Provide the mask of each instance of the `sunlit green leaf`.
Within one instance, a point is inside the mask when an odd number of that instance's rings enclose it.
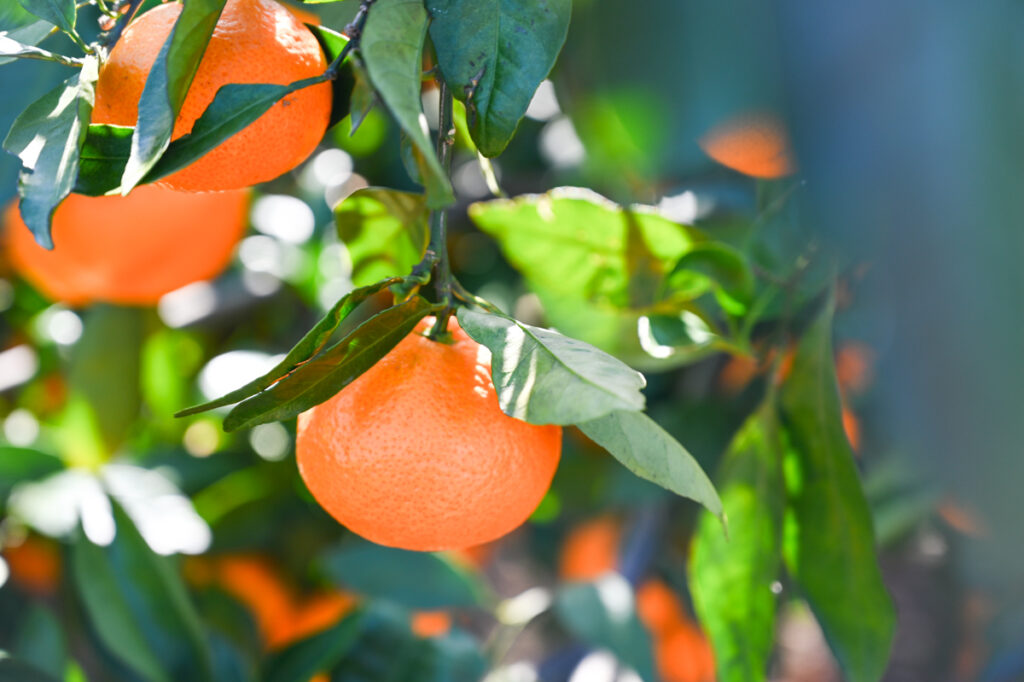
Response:
[[[882,579],[877,560],[870,513],[866,503],[851,450],[844,431],[831,342],[833,304],[832,298],[806,331],[799,344],[791,372],[782,389],[782,409],[798,474],[787,479],[794,522],[793,546],[786,546],[786,563],[822,627],[824,634],[851,682],[876,682],[885,670],[895,626],[894,608]]]
[[[0,446],[0,501],[6,498],[12,488],[19,483],[38,480],[61,470],[63,466],[60,458],[31,449],[7,446]]]
[[[134,424],[141,402],[139,378],[141,345],[143,341],[144,313],[142,309],[98,304],[85,313],[83,335],[74,347],[68,379],[71,390],[84,399],[94,413],[99,431],[110,453],[118,447]]]
[[[428,610],[479,605],[484,599],[485,589],[479,578],[440,554],[402,550],[359,541],[348,543],[323,555],[323,565],[326,572],[342,589],[353,591],[370,598],[389,600],[411,609]]]
[[[443,76],[457,98],[466,102],[471,134],[481,153],[490,158],[499,155],[510,141],[538,86],[551,70],[566,38],[571,12],[571,0],[539,0],[532,2],[519,2],[515,0],[428,0],[427,5],[432,18],[430,33]]]
[[[360,51],[371,83],[403,131],[408,135],[419,155],[426,171],[422,180],[426,190],[428,206],[438,208],[451,204],[454,200],[453,190],[445,172],[435,154],[423,112],[420,93],[421,87],[422,54],[427,28],[427,13],[421,0],[377,0],[369,13],[361,38]]]
[[[722,503],[711,482],[692,455],[677,441],[649,417],[641,412],[615,411],[601,418],[577,424],[582,432],[604,448],[637,476],[653,482],[677,494],[697,501],[718,517],[722,517]]]
[[[319,353],[327,344],[331,336],[348,315],[367,299],[391,285],[401,282],[401,278],[392,278],[353,290],[338,300],[322,319],[312,328],[304,336],[270,372],[219,398],[178,412],[175,416],[182,417],[235,403],[252,396],[268,388]]]
[[[785,498],[782,470],[783,447],[774,400],[770,398],[741,428],[725,456],[716,480],[729,526],[728,537],[717,518],[708,513],[702,514],[691,554],[690,585],[698,613],[715,651],[716,672],[720,682],[753,682],[765,679],[773,644],[777,602],[773,587],[781,567],[781,538]]]
[[[0,37],[5,37],[22,45],[35,46],[48,36],[54,27],[50,22],[39,20],[33,15],[27,12],[17,3],[5,3],[0,5]],[[0,57],[0,66],[13,61],[14,57]]]
[[[694,298],[703,293],[709,285],[713,287],[724,310],[732,314],[743,314],[754,295],[754,277],[749,264],[741,252],[723,243],[704,242],[682,256],[668,276],[665,284],[668,294]]]
[[[508,318],[461,309],[457,315],[465,332],[492,352],[492,376],[502,410],[511,416],[536,424],[572,424],[592,420],[618,410],[643,410],[645,403],[641,390],[645,385],[645,377],[620,361],[585,343],[558,333],[524,324]]]
[[[78,175],[75,181],[74,192],[91,196],[100,196],[117,189],[120,185],[121,177],[131,149],[131,139],[134,132],[134,127],[100,124],[90,124],[87,129],[80,154]]]
[[[680,258],[703,238],[693,229],[673,222],[644,207],[623,208],[588,190],[577,188],[560,188],[541,195],[525,195],[509,200],[501,199],[473,204],[469,210],[470,217],[481,229],[498,240],[507,258],[533,284],[550,293],[623,308],[640,308],[654,303],[665,276]]]
[[[222,0],[193,0],[184,5],[147,78],[139,103],[138,125],[132,138],[131,152],[122,177],[121,190],[125,194],[138,184],[155,165],[170,143],[174,124],[226,1]]]
[[[361,375],[389,352],[427,315],[435,311],[435,307],[417,295],[402,303],[382,311],[361,324],[348,335],[316,357],[301,365],[267,390],[252,397],[233,408],[224,421],[224,428],[228,431],[271,421],[288,419],[329,399]]]
[[[557,593],[554,604],[554,612],[566,629],[582,641],[593,647],[610,651],[621,661],[637,672],[642,680],[654,680],[653,646],[649,635],[636,616],[634,595],[628,581],[616,574],[609,575],[597,583],[574,583],[561,588]]]
[[[360,286],[391,276],[408,274],[423,257],[429,238],[426,202],[423,195],[382,188],[359,189],[335,208],[335,217],[339,238],[344,242],[352,262],[353,269],[351,277],[354,284]]]
[[[75,586],[89,621],[103,645],[126,665],[145,679],[157,681],[194,680],[213,682],[210,653],[205,640],[201,622],[176,569],[168,559],[154,554],[126,514],[115,503],[114,514],[117,526],[116,538],[108,548],[94,545],[83,536],[73,545],[71,565]]]
[[[79,72],[32,104],[15,120],[3,144],[5,150],[21,158],[22,169],[19,179],[20,211],[25,224],[31,229],[37,241],[46,248],[53,248],[50,226],[52,215],[57,206],[72,190],[78,170],[80,150],[84,141],[94,99],[94,87],[98,74],[98,58],[89,56]]]

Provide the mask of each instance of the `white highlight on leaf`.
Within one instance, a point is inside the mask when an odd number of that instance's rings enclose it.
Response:
[[[606,610],[610,621],[623,623],[628,622],[634,612],[634,598],[632,589],[628,581],[620,574],[616,572],[607,572],[594,583],[599,598]]]
[[[0,352],[0,391],[4,391],[29,381],[36,374],[39,365],[37,354],[31,346],[22,344]]]
[[[501,623],[508,625],[525,625],[550,607],[553,600],[553,596],[550,590],[539,587],[534,587],[501,602],[496,609],[496,616]]]

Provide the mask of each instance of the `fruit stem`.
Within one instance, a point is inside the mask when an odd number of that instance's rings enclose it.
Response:
[[[128,8],[118,19],[108,33],[102,39],[102,46],[108,50],[112,49],[117,42],[128,23],[133,19],[137,11],[144,0],[130,0],[128,4]]]
[[[454,306],[453,291],[453,281],[447,249],[447,209],[437,209],[430,212],[430,240],[427,251],[427,256],[436,258],[434,269],[434,280],[439,301],[445,305],[444,311],[437,316],[437,320],[430,332],[429,336],[436,339],[446,333],[448,320],[452,314]],[[438,79],[440,87],[439,100],[439,121],[436,148],[437,156],[446,175],[450,176],[455,135],[453,120],[453,97],[444,79]]]

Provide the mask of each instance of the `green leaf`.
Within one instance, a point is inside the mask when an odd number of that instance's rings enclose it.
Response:
[[[633,669],[644,680],[654,680],[653,646],[648,633],[636,616],[634,595],[628,581],[616,574],[609,574],[597,583],[574,583],[562,587],[555,596],[554,612],[566,629],[583,642],[593,647],[610,651],[619,660]]]
[[[59,682],[59,678],[56,678],[45,672],[25,662],[5,656],[4,652],[0,651],[0,682]]]
[[[265,390],[319,353],[327,344],[331,336],[348,315],[367,299],[391,285],[402,282],[402,278],[391,278],[353,290],[341,298],[314,327],[307,332],[303,337],[273,369],[264,375],[217,399],[177,412],[175,417],[183,417],[235,403]]]
[[[94,413],[99,431],[109,452],[116,450],[135,423],[141,402],[139,379],[141,346],[143,341],[144,313],[138,308],[109,305],[96,305],[85,314],[83,335],[73,349],[68,379],[71,391],[84,399]]]
[[[117,527],[114,542],[107,548],[94,545],[82,535],[72,548],[71,567],[76,588],[88,619],[100,640],[110,652],[144,679],[160,682],[176,680],[202,680],[212,682],[211,659],[201,622],[178,572],[169,559],[154,554],[122,509],[114,503],[114,516]]]
[[[772,588],[781,567],[781,538],[785,501],[785,489],[782,472],[783,447],[774,400],[770,398],[750,417],[737,434],[723,460],[717,482],[730,530],[728,538],[718,519],[706,512],[701,515],[691,555],[690,584],[697,612],[714,648],[718,680],[722,682],[756,682],[765,679],[769,658],[773,647],[777,600]]]
[[[723,243],[707,242],[698,245],[692,250],[681,257],[666,279],[665,285],[669,295],[681,296],[686,299],[692,299],[704,293],[709,285],[713,287],[720,304],[727,313],[739,315],[743,314],[753,298],[755,284],[751,267],[742,253],[734,248]]]
[[[350,652],[361,636],[365,618],[363,612],[357,610],[333,626],[309,638],[297,642],[272,656],[267,663],[261,679],[265,682],[307,682],[317,674],[333,667]]]
[[[407,274],[422,258],[429,240],[428,213],[423,195],[382,188],[373,187],[358,190],[341,202],[335,209],[335,220],[339,237],[346,246],[353,264],[352,281],[358,286],[390,276]]]
[[[139,184],[169,146],[174,124],[226,1],[222,0],[192,0],[184,5],[148,76],[138,106],[138,124],[132,139],[131,153],[122,176],[121,190],[124,195]]]
[[[76,21],[76,0],[17,0],[26,11],[47,22],[58,27],[63,31],[70,34],[74,34]]]
[[[797,349],[792,369],[781,391],[782,414],[800,475],[787,482],[795,525],[794,546],[786,551],[786,562],[820,624],[828,641],[850,682],[876,682],[885,671],[895,626],[894,608],[883,583],[875,551],[872,521],[842,422],[831,340],[834,299],[831,295],[828,303],[803,335]]]
[[[101,196],[119,188],[125,164],[130,153],[133,127],[102,124],[89,124],[80,153],[78,175],[75,181],[74,192],[91,196]]]
[[[37,45],[49,35],[54,26],[49,22],[40,20],[31,22],[13,29],[0,31],[0,43],[5,37],[8,41],[12,41],[16,44],[29,47]],[[17,57],[11,56],[0,56],[0,65],[14,61]],[[0,25],[9,26],[13,23],[6,21],[2,21],[2,14],[0,14]],[[6,50],[0,50],[0,53],[7,54]],[[6,49],[14,49],[12,45]]]
[[[631,471],[641,478],[651,481],[677,494],[697,501],[718,517],[722,517],[722,503],[711,482],[698,463],[684,447],[649,417],[641,412],[616,411],[598,419],[578,424],[583,433],[603,447]]]
[[[677,354],[683,356],[690,362],[705,357],[715,350],[715,344],[720,338],[701,316],[689,310],[685,310],[676,315],[653,314],[639,318],[637,331],[641,345],[651,357],[667,359]]]
[[[565,187],[542,194],[476,203],[470,206],[469,215],[479,228],[499,241],[506,257],[531,283],[549,293],[620,308],[641,308],[656,302],[657,294],[667,274],[683,254],[687,253],[702,236],[692,228],[677,224],[644,207],[624,208],[586,189]]]
[[[54,456],[30,449],[7,446],[0,446],[0,502],[7,497],[12,488],[20,483],[35,481],[55,473],[63,469],[63,464],[61,460]]]
[[[316,357],[303,364],[271,387],[234,407],[224,420],[225,431],[232,431],[257,424],[288,419],[329,399],[361,375],[394,348],[424,317],[438,309],[421,297],[415,296],[402,303],[382,311],[361,324],[348,335]]]
[[[409,136],[424,168],[423,180],[429,208],[440,208],[454,203],[454,194],[446,173],[435,155],[425,117],[422,111],[421,87],[422,54],[427,28],[427,13],[421,0],[377,0],[368,15],[360,43],[360,50],[370,82],[403,131]]]
[[[53,248],[50,226],[53,212],[74,186],[79,164],[79,154],[84,141],[94,99],[94,87],[98,74],[98,60],[90,55],[85,61],[80,71],[69,78],[62,84],[29,106],[14,122],[3,145],[6,150],[20,158],[23,167],[19,178],[20,208],[21,216],[40,244],[47,249]]]
[[[60,622],[50,609],[39,604],[33,604],[19,619],[19,625],[12,653],[19,659],[57,678],[62,677],[67,659],[67,643]]]
[[[466,103],[471,135],[481,153],[493,158],[503,151],[513,136],[539,84],[549,74],[566,39],[572,8],[571,0],[538,0],[531,2],[512,0],[426,0],[432,18],[430,33],[442,74],[456,97]]]
[[[363,541],[355,541],[327,552],[323,557],[324,571],[335,583],[344,589],[354,591],[368,598],[389,600],[408,608],[420,610],[435,610],[444,608],[477,606],[484,601],[485,587],[478,577],[452,562],[441,554],[410,551],[386,547]]]
[[[555,332],[527,325],[508,318],[462,309],[458,312],[459,322],[469,336],[492,352],[492,376],[502,410],[510,416],[537,424],[573,424],[598,418],[615,411],[643,410],[645,403],[641,390],[645,385],[645,377],[620,361],[587,344]]]

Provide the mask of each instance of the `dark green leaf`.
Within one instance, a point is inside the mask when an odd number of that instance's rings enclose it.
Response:
[[[58,678],[62,677],[67,659],[67,643],[59,621],[53,612],[48,608],[39,604],[34,604],[20,617],[16,640],[11,653],[19,660],[32,665],[40,670]]]
[[[773,648],[777,600],[772,588],[781,568],[781,538],[785,499],[782,469],[783,448],[774,400],[769,399],[742,427],[725,455],[717,481],[725,515],[729,521],[728,538],[718,519],[706,512],[701,516],[691,555],[690,584],[697,612],[715,650],[716,672],[720,682],[753,682],[765,679],[769,657]]]
[[[537,0],[531,3],[512,0],[427,0],[432,19],[430,32],[443,76],[457,98],[466,102],[471,134],[481,153],[491,158],[500,154],[513,136],[538,86],[551,70],[566,38],[572,8],[570,0]]]
[[[266,664],[262,679],[266,682],[307,682],[317,674],[333,667],[351,650],[363,634],[364,614],[358,611],[349,615],[335,625],[307,639],[302,640],[273,655]]]
[[[645,403],[641,390],[645,385],[644,377],[618,360],[587,344],[555,332],[534,327],[503,317],[460,309],[458,313],[460,324],[473,339],[492,352],[492,376],[502,410],[513,417],[537,424],[573,424],[598,418],[617,410],[643,410]]]
[[[89,124],[80,154],[78,175],[74,187],[74,192],[91,196],[100,196],[117,189],[120,185],[121,177],[130,152],[133,127],[98,124]]]
[[[354,83],[352,90],[350,103],[351,113],[351,122],[350,135],[354,135],[369,113],[377,103],[377,96],[370,83],[365,69],[359,60],[350,61],[353,69]]]
[[[348,197],[335,208],[335,218],[339,237],[344,243],[353,262],[352,282],[358,286],[390,276],[407,274],[422,258],[429,240],[428,214],[424,195],[372,187],[358,190]]]
[[[501,199],[473,204],[469,210],[470,217],[481,229],[499,241],[507,258],[531,283],[550,293],[623,309],[644,307],[654,303],[664,277],[681,257],[703,238],[693,229],[673,222],[644,207],[623,208],[589,190],[578,188],[559,188],[542,195],[524,195],[511,200]]]
[[[327,343],[331,336],[346,317],[362,303],[375,294],[394,284],[400,283],[402,278],[390,278],[352,291],[341,298],[314,327],[307,332],[303,337],[271,371],[218,399],[178,412],[175,416],[182,417],[235,403],[265,390],[319,353]]]
[[[63,463],[59,458],[35,450],[6,446],[0,446],[0,503],[7,496],[12,488],[17,484],[41,479],[63,469]]]
[[[344,589],[353,591],[373,599],[386,599],[411,609],[428,610],[479,605],[484,599],[485,589],[480,580],[440,554],[410,551],[386,547],[366,542],[359,541],[346,544],[325,554],[323,558],[324,568],[328,576]]]
[[[786,563],[820,623],[830,645],[851,682],[877,682],[885,670],[895,626],[894,609],[878,568],[870,513],[865,500],[851,450],[844,431],[831,342],[833,298],[806,331],[799,344],[790,374],[782,388],[782,411],[799,473],[787,482],[795,526],[792,547],[787,546]]]
[[[425,117],[422,112],[421,89],[422,54],[427,28],[427,13],[421,0],[377,0],[368,15],[361,39],[360,49],[370,82],[401,128],[411,139],[425,170],[422,180],[426,190],[428,207],[441,208],[454,202],[454,194],[446,173],[435,155]]]
[[[743,315],[754,294],[754,278],[749,264],[741,252],[723,243],[706,242],[696,246],[693,250],[683,255],[669,274],[665,283],[668,294],[690,298],[695,298],[704,293],[708,285],[713,287],[724,310],[731,314]]]
[[[25,662],[4,656],[3,652],[0,652],[0,682],[60,682],[60,678],[56,678],[45,672]]]
[[[276,103],[288,94],[327,80],[322,75],[286,85],[264,84],[228,84],[219,88],[213,100],[193,126],[190,133],[179,138],[170,144],[144,175],[144,180],[148,182],[157,180],[185,167],[203,156],[225,140],[234,135],[258,119]]]
[[[356,85],[356,76],[352,65],[353,60],[345,59],[335,79],[331,81],[332,95],[331,113],[328,124],[328,128],[332,128],[349,115],[354,89]],[[314,34],[321,46],[326,56],[328,63],[333,63],[336,58],[341,56],[349,42],[348,37],[319,24],[306,24],[307,28]]]
[[[477,682],[483,679],[488,668],[487,662],[476,640],[464,631],[454,629],[444,636],[432,638],[426,643],[430,654],[428,663],[423,672],[431,673],[420,678],[432,682]]]
[[[711,482],[698,463],[687,450],[655,422],[642,412],[616,411],[598,419],[578,424],[583,433],[603,447],[631,471],[640,477],[653,482],[677,494],[697,501],[718,517],[722,517],[722,503]]]
[[[122,176],[121,188],[124,195],[141,181],[154,166],[169,145],[174,124],[226,1],[222,0],[193,0],[184,5],[147,78],[139,103],[138,125],[132,139],[131,153]]]
[[[654,680],[653,646],[648,633],[636,616],[634,597],[630,584],[618,574],[609,574],[597,583],[577,583],[566,585],[558,591],[554,604],[554,612],[566,629],[582,641],[595,648],[606,649],[631,668],[644,680]]]
[[[435,311],[435,307],[418,295],[400,304],[384,310],[361,324],[351,333],[316,357],[303,364],[267,390],[237,405],[225,418],[224,428],[228,431],[271,421],[288,419],[329,399],[361,375],[389,352],[427,315]]]
[[[32,104],[15,120],[3,145],[6,150],[22,159],[22,171],[19,177],[20,211],[25,224],[31,229],[37,241],[46,248],[53,248],[50,225],[53,212],[73,188],[79,164],[79,153],[85,138],[94,98],[94,87],[98,74],[98,60],[94,57],[88,57],[79,72]]]
[[[83,335],[73,349],[68,379],[71,391],[85,399],[95,416],[97,425],[109,452],[113,452],[121,443],[134,423],[141,403],[139,380],[141,346],[143,341],[144,314],[142,309],[109,305],[98,305],[90,309],[85,315]]]
[[[74,33],[77,13],[75,0],[17,0],[23,8],[40,19],[58,27],[66,33]]]
[[[212,682],[211,659],[200,620],[177,570],[168,559],[154,554],[122,509],[115,504],[116,538],[109,547],[99,547],[81,536],[72,549],[71,567],[75,585],[89,621],[104,646],[126,665],[145,679],[154,681],[203,680]]]

